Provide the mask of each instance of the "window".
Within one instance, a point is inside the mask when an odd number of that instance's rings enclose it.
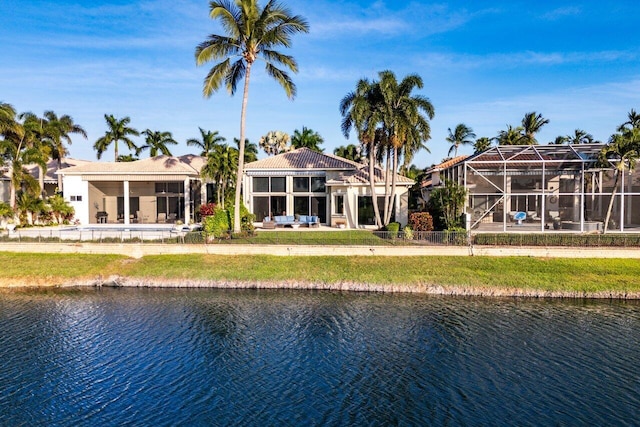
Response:
[[[294,177],[293,180],[293,191],[296,192],[309,192],[309,177]]]
[[[336,195],[334,201],[335,214],[343,215],[344,213],[344,196],[342,195]]]
[[[305,197],[294,197],[294,214],[301,215],[309,215],[309,211],[310,201],[308,196],[303,196]]]
[[[285,177],[272,177],[271,180],[271,192],[286,192],[286,182]]]
[[[325,177],[312,177],[311,180],[311,191],[315,193],[325,192],[325,184],[326,180]]]
[[[82,201],[82,196],[80,195],[76,195],[78,196],[70,196],[70,201],[78,201],[78,202]]]
[[[269,192],[269,178],[267,177],[254,177],[253,180],[253,191],[256,192]]]

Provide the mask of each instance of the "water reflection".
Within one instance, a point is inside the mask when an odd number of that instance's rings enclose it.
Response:
[[[202,424],[229,425],[444,425],[633,424],[638,416],[640,384],[638,345],[640,341],[640,306],[634,302],[614,302],[457,298],[324,292],[264,291],[91,289],[12,293],[0,292],[0,359],[4,361],[0,376],[0,425],[116,425],[129,424],[185,425]]]

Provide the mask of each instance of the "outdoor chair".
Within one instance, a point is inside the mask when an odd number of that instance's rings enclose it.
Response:
[[[157,223],[166,223],[166,214],[164,213],[159,213],[157,217]]]

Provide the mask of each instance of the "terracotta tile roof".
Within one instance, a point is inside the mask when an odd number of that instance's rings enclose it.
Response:
[[[427,169],[427,173],[434,171],[446,169],[451,167],[459,163],[460,163],[470,157],[469,155],[461,155],[447,160],[437,165],[432,166],[431,168]]]
[[[348,171],[340,173],[337,177],[327,181],[327,185],[350,184],[369,184],[369,171],[368,166],[361,166],[358,170]],[[396,174],[396,183],[402,185],[408,184],[413,185],[415,181],[399,174]],[[377,184],[384,183],[384,173],[380,168],[376,167],[375,170],[375,183]]]
[[[175,174],[198,175],[201,168],[205,161],[205,159],[199,156],[187,155],[182,157],[164,156],[158,156],[131,162],[93,162],[83,165],[63,169],[59,172],[64,175],[68,174],[72,175],[81,174],[155,174]]]
[[[275,170],[284,169],[305,169],[328,170],[341,170],[339,169],[352,170],[363,166],[361,164],[330,154],[316,152],[307,148],[300,148],[295,150],[246,164],[244,170],[261,169],[271,169]]]

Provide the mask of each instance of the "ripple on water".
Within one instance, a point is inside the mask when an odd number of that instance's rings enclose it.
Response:
[[[112,425],[133,424],[178,425],[206,424],[227,425],[362,425],[415,424],[518,425],[563,424],[632,425],[639,416],[640,377],[636,368],[640,362],[640,307],[637,303],[615,302],[458,298],[328,292],[106,289],[10,293],[0,293],[0,425]]]

